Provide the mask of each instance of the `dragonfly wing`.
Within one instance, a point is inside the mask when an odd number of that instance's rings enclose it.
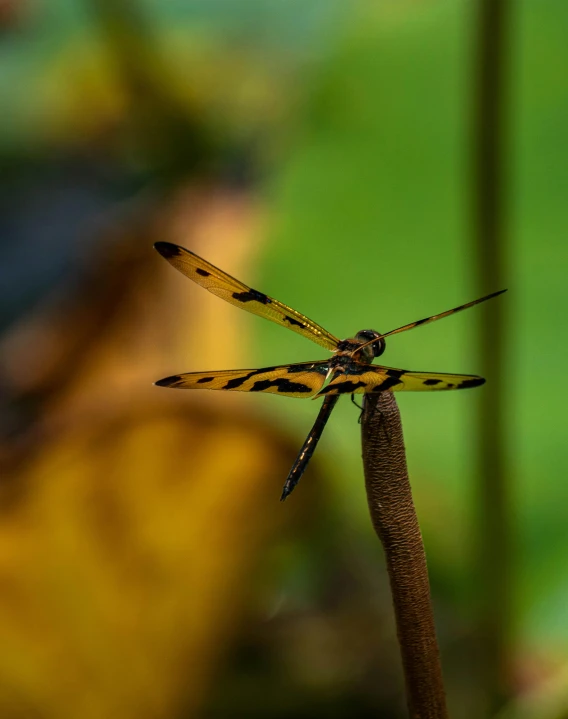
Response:
[[[231,370],[187,373],[167,377],[154,383],[159,386],[186,389],[206,389],[272,393],[290,397],[306,398],[314,395],[320,390],[324,383],[329,367],[329,361],[311,362],[256,369]]]
[[[504,290],[497,291],[483,297],[435,315],[430,316],[410,323],[388,332],[382,336],[385,337],[400,333],[438,320],[452,315],[498,296],[507,291],[505,288]]]
[[[262,293],[247,286],[188,250],[177,245],[165,242],[158,242],[153,246],[169,263],[189,278],[215,295],[240,308],[270,320],[295,332],[329,350],[335,350],[339,340],[320,326],[302,314],[280,302]]]
[[[482,385],[485,381],[482,377],[471,375],[463,375],[427,372],[415,372],[381,366],[367,365],[360,365],[355,370],[337,372],[327,386],[320,390],[318,395],[330,395],[379,392],[388,390],[395,391],[431,391],[460,389]]]

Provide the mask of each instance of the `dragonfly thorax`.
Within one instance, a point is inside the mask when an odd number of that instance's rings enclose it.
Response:
[[[354,337],[341,341],[338,345],[338,353],[352,356],[355,352],[358,360],[365,362],[372,362],[374,358],[378,357],[384,352],[386,345],[385,341],[381,334],[374,330],[361,330]],[[362,349],[358,350],[362,345],[366,345]],[[372,342],[375,338],[376,342]]]

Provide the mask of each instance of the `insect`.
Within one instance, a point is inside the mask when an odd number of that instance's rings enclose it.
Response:
[[[285,500],[298,483],[313,453],[331,413],[340,396],[346,394],[373,393],[388,391],[422,391],[460,389],[482,385],[486,381],[480,376],[410,371],[371,364],[375,358],[383,354],[386,345],[385,338],[443,318],[502,294],[504,289],[447,311],[408,324],[383,334],[374,330],[361,330],[353,337],[341,340],[305,316],[284,304],[242,283],[188,250],[168,242],[158,242],[153,246],[170,264],[186,276],[215,295],[240,308],[270,320],[311,340],[334,354],[330,359],[253,369],[229,370],[184,373],[167,377],[156,382],[158,386],[185,389],[206,389],[271,393],[289,397],[308,398],[323,398],[322,406],[314,424],[295,461],[283,487],[281,501]]]

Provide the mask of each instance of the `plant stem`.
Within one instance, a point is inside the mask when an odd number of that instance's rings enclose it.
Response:
[[[478,683],[482,705],[476,708],[474,716],[492,716],[503,704],[510,692],[509,663],[509,626],[512,613],[510,605],[510,505],[505,456],[505,424],[503,394],[506,333],[504,323],[505,306],[502,301],[497,301],[480,313],[479,343],[482,375],[492,384],[480,392],[477,422],[479,493],[476,525],[478,548],[476,580],[480,590],[478,600],[477,638],[480,651],[477,662]],[[507,0],[479,0],[477,28],[476,88],[474,124],[474,212],[478,283],[482,293],[505,288],[505,149],[504,142],[508,4]]]
[[[447,710],[438,645],[435,630],[425,552],[412,497],[408,475],[400,414],[393,392],[384,391],[376,395],[365,395],[362,429],[363,461],[368,502],[372,523],[384,549],[391,589],[406,686],[408,708],[412,719],[448,719]]]

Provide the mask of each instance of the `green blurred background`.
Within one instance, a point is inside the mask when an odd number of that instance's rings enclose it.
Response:
[[[473,299],[484,292],[478,279],[472,178],[478,4],[472,1],[204,0],[7,1],[0,4],[0,276],[2,287],[2,459],[6,462],[2,562],[6,592],[0,684],[2,717],[96,716],[211,717],[405,717],[401,679],[382,555],[369,523],[362,475],[357,409],[341,401],[325,432],[310,471],[287,505],[277,506],[279,487],[319,408],[313,403],[263,396],[195,397],[147,389],[148,383],[172,372],[296,362],[324,357],[315,346],[270,324],[215,305],[216,298],[199,297],[155,256],[150,243],[160,238],[184,244],[239,278],[300,310],[342,338],[368,327],[384,331]],[[568,717],[568,452],[564,431],[566,329],[568,102],[568,5],[561,0],[510,1],[506,17],[506,84],[504,129],[504,298],[504,380],[467,393],[404,394],[400,399],[411,480],[426,547],[452,717]],[[81,572],[92,558],[77,547],[71,569],[64,551],[45,584],[37,585],[35,561],[21,563],[18,547],[46,541],[41,517],[58,498],[39,490],[66,472],[72,486],[93,456],[60,429],[61,406],[82,393],[82,373],[70,390],[71,354],[105,388],[107,365],[72,344],[79,325],[84,346],[112,347],[112,388],[121,388],[125,406],[144,389],[148,411],[187,413],[188,452],[177,464],[152,462],[152,430],[141,444],[149,457],[136,469],[158,479],[138,526],[162,534],[151,513],[161,500],[160,477],[199,483],[190,457],[192,412],[213,412],[210,453],[222,455],[234,416],[252,421],[250,453],[257,451],[254,421],[272,433],[266,442],[275,452],[258,471],[257,494],[238,522],[266,522],[230,582],[211,594],[220,606],[240,596],[229,619],[195,618],[197,630],[172,613],[177,630],[167,637],[150,604],[138,613],[141,626],[156,620],[156,634],[180,679],[169,684],[150,662],[120,701],[110,698],[130,670],[121,660],[105,685],[89,670],[57,692],[40,691],[47,678],[42,661],[72,665],[81,619],[65,641],[66,621],[57,624],[58,650],[35,628],[38,618],[49,637],[54,617],[39,606],[22,615],[16,631],[8,604],[57,584],[54,603],[81,604]],[[486,597],[474,558],[485,529],[479,498],[477,409],[483,393],[498,393],[505,415],[504,451],[511,547],[506,597]],[[391,339],[383,361],[390,366],[442,372],[481,373],[480,327],[494,304]],[[501,701],[487,708],[476,646],[477,604],[505,601],[506,685]],[[169,572],[171,547],[161,545],[157,565],[168,579],[172,601],[184,591],[195,594],[242,529],[238,523],[214,551],[206,541],[186,545],[180,518],[180,548],[171,534],[179,569]],[[135,287],[136,303],[108,330],[100,286]],[[54,325],[74,350],[45,361],[53,375],[25,374],[29,355],[42,367],[42,348]],[[208,513],[230,524],[231,494],[218,493],[213,505],[187,497],[187,524]],[[29,467],[57,443],[68,441],[75,463],[34,472]],[[113,650],[117,628],[85,615],[91,631],[108,637],[99,648],[101,664]],[[84,544],[113,540],[107,514]],[[133,336],[152,313],[156,323],[122,351],[122,326]],[[124,457],[107,492],[113,494],[133,467]],[[135,703],[152,683],[163,683],[160,701]],[[191,239],[202,207],[210,207],[197,245]],[[189,687],[184,678],[202,663],[205,645],[208,667]],[[203,563],[186,587],[182,566]],[[107,278],[108,255],[118,255],[118,275]],[[102,408],[113,405],[115,396],[94,391]],[[72,504],[54,525],[74,523]],[[90,305],[103,307],[91,333]],[[103,428],[93,455],[106,451],[104,423]],[[97,266],[93,293],[83,279]],[[93,571],[93,587],[112,580]],[[201,649],[191,646],[192,632],[203,635]],[[260,229],[248,231],[250,215],[259,218]],[[89,415],[73,404],[89,432]],[[152,642],[135,650],[152,657]],[[113,313],[123,300],[111,292]],[[154,582],[150,561],[143,582]],[[224,468],[209,473],[213,486]],[[80,304],[85,315],[68,313]]]

